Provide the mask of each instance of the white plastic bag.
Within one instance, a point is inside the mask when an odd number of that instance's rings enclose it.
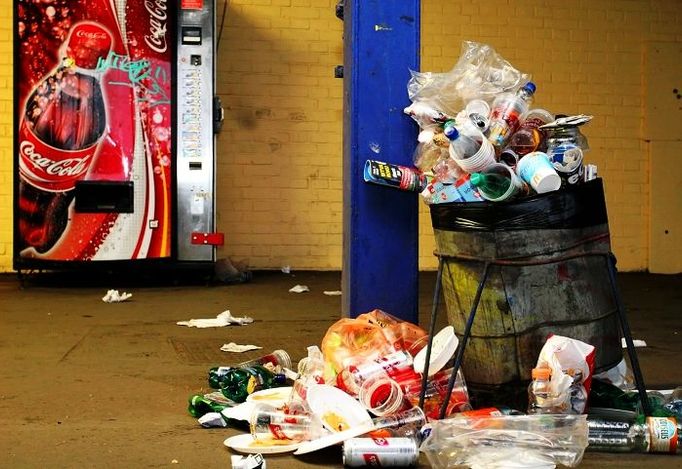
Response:
[[[573,468],[580,463],[588,443],[588,427],[585,415],[548,414],[550,415],[531,415],[469,418],[457,417],[431,422],[431,431],[419,449],[426,454],[433,468],[448,468],[464,465],[474,468],[500,468],[504,467],[543,468],[552,468],[558,463]]]
[[[428,108],[446,115],[454,116],[465,107],[466,103],[474,99],[482,99],[490,102],[497,94],[508,91],[515,91],[530,80],[530,75],[521,72],[516,69],[490,46],[485,44],[465,40],[462,45],[462,50],[459,60],[451,70],[443,73],[425,72],[411,72],[411,78],[408,83],[408,94],[413,103],[418,103],[418,108]]]

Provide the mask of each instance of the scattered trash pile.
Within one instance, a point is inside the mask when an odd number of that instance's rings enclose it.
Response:
[[[515,467],[577,466],[586,449],[621,452],[676,452],[682,407],[682,387],[667,395],[653,390],[649,396],[655,415],[644,418],[623,361],[618,367],[593,377],[595,347],[577,340],[555,335],[549,337],[540,353],[528,392],[529,408],[517,410],[503,406],[472,409],[464,376],[458,371],[449,394],[448,386],[453,370],[449,366],[459,344],[451,325],[444,328],[430,340],[426,330],[377,309],[353,319],[340,319],[329,328],[319,346],[308,346],[306,356],[294,367],[289,354],[283,349],[236,365],[212,367],[208,372],[208,385],[214,391],[189,397],[189,412],[204,427],[248,428],[248,432],[225,439],[225,446],[250,457],[233,455],[233,468],[266,468],[264,455],[291,452],[298,456],[342,443],[343,464],[349,467],[375,466],[398,467],[416,465],[421,451],[436,469],[461,465],[473,467],[501,467],[513,460]]]
[[[427,205],[451,202],[506,201],[514,198],[560,190],[597,177],[597,166],[584,164],[584,154],[590,146],[579,128],[593,118],[587,115],[555,115],[544,109],[531,107],[537,88],[528,75],[515,69],[489,46],[473,42],[464,42],[460,59],[451,71],[443,73],[414,72],[407,86],[412,104],[404,110],[421,128],[413,158],[414,168],[370,160],[365,161],[364,181],[420,193]]]

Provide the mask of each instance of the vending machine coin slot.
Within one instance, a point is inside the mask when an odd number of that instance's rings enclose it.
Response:
[[[186,26],[182,28],[182,36],[181,40],[183,45],[202,45],[202,31],[201,27],[194,27]]]

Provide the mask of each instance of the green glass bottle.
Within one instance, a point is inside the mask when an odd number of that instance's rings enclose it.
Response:
[[[232,368],[226,371],[220,382],[221,391],[225,397],[235,402],[240,403],[245,401],[248,395],[260,390],[281,386],[285,384],[286,378],[285,374],[274,373],[262,366],[257,365],[238,368]]]
[[[231,366],[221,366],[209,368],[208,376],[208,384],[213,389],[220,389],[222,380],[230,369],[256,365],[270,365],[276,368],[279,367],[291,369],[292,367],[292,362],[288,353],[284,350],[278,349],[266,355],[250,360]]]
[[[230,405],[223,400],[223,402],[211,398],[211,394],[196,394],[189,397],[188,411],[192,416],[198,418],[210,412],[220,412]]]

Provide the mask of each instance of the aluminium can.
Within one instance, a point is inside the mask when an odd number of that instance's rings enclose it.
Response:
[[[416,465],[419,456],[419,452],[416,440],[409,438],[404,438],[397,437],[393,438],[352,438],[344,442],[343,449],[343,464],[348,467],[399,467],[412,466]]]

